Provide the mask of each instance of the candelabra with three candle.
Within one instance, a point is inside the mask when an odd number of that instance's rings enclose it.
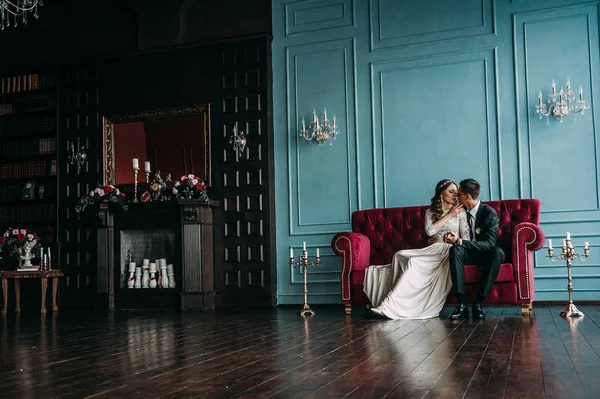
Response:
[[[569,303],[565,309],[559,314],[564,317],[583,317],[584,315],[574,304],[572,294],[573,290],[571,268],[573,259],[578,259],[585,263],[589,256],[589,242],[584,242],[583,256],[575,252],[575,250],[571,242],[570,232],[567,232],[565,241],[563,239],[562,252],[555,257],[553,257],[553,253],[552,240],[548,240],[548,256],[553,263],[561,259],[566,261],[568,273],[568,281]]]
[[[293,253],[293,249],[290,248],[290,264],[292,268],[297,267],[303,267],[304,285],[303,289],[304,295],[304,304],[303,309],[298,313],[302,316],[314,315],[316,313],[312,310],[311,310],[307,302],[307,274],[308,266],[317,268],[320,264],[320,260],[319,249],[317,249],[316,258],[316,262],[309,260],[308,253],[306,249],[306,244],[304,241],[303,246],[302,257],[296,262]]]

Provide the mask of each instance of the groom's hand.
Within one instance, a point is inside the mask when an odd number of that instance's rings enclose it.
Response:
[[[457,241],[458,237],[457,235],[452,232],[448,232],[444,237],[444,242],[448,244],[453,244]]]

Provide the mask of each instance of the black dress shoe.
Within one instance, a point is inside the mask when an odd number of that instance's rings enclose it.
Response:
[[[462,320],[469,317],[468,316],[469,314],[467,306],[463,304],[459,304],[450,315],[448,319],[455,320]]]
[[[472,307],[472,318],[475,319],[485,319],[485,313],[483,312],[482,305],[481,303],[474,303]]]

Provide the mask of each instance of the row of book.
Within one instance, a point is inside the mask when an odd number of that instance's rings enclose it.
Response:
[[[56,160],[42,160],[38,161],[21,162],[1,165],[0,174],[0,179],[10,179],[28,177],[33,177],[52,176],[56,175]]]
[[[41,204],[39,205],[34,205],[18,207],[0,207],[0,223],[7,224],[24,223],[42,221],[48,221],[48,223],[56,219],[56,205],[52,204]]]
[[[30,74],[19,76],[3,77],[1,80],[1,94],[6,94],[37,90],[41,88],[56,86],[56,74],[46,74],[42,75],[38,74]]]
[[[0,184],[0,201],[11,201],[22,200],[24,197],[24,189],[27,183],[19,182],[21,183],[8,183]],[[57,183],[54,179],[42,183],[38,183],[33,186],[33,195],[27,197],[30,199],[55,199],[57,195]]]
[[[36,117],[32,117],[25,119],[0,119],[0,139],[18,136],[33,136],[46,133],[55,132],[57,128],[57,121],[55,116],[38,116]]]
[[[56,110],[56,99],[54,96],[44,95],[35,95],[37,96],[25,97],[21,97],[12,99],[12,103],[4,103],[0,104],[0,116],[4,115],[28,113],[51,110]]]
[[[48,154],[52,154],[56,153],[56,137],[52,137],[48,138],[37,139],[17,141],[12,141],[4,143],[0,146],[0,162],[3,157],[17,157],[41,155]]]

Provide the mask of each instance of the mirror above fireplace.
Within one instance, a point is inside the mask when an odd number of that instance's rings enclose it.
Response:
[[[203,178],[211,186],[210,129],[210,106],[205,104],[195,106],[105,116],[103,120],[103,176],[104,184],[112,184],[120,186],[132,185],[134,180],[132,161],[135,158],[139,160],[139,172],[138,181],[145,182],[145,166],[149,163],[151,180],[159,170],[163,178],[169,174],[175,179],[191,173]]]

